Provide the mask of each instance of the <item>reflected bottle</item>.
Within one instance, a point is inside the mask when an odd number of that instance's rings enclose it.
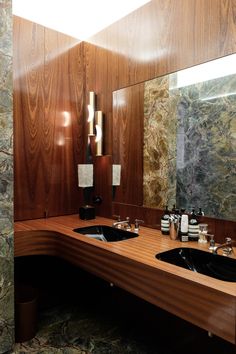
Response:
[[[163,216],[161,218],[161,231],[163,235],[169,235],[170,231],[170,213],[168,209],[168,207],[167,205],[164,211]]]
[[[203,212],[201,207],[199,207],[198,214],[196,215],[200,216],[204,216],[204,212]]]

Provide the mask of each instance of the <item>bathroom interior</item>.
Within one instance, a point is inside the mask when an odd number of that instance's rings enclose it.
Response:
[[[86,39],[82,40],[13,14],[11,0],[0,0],[0,57],[1,61],[0,116],[0,354],[6,353],[161,354],[195,353],[234,354],[236,347],[236,171],[236,102],[236,36],[236,0],[152,0]],[[161,231],[165,206],[172,209],[183,208],[190,214],[193,208],[205,212],[197,218],[208,227],[207,242],[180,239]],[[23,340],[16,319],[18,309],[16,305],[18,293],[24,288],[29,297],[31,290],[35,298],[35,323],[30,325],[35,331],[31,337]],[[198,262],[217,262],[218,274],[228,273],[228,280],[208,272],[180,267],[167,252],[178,249],[183,253],[187,248]],[[98,128],[88,120],[92,100],[92,114],[100,123],[103,138],[97,142]],[[100,226],[111,242],[101,242],[96,232]],[[22,300],[23,321],[32,320],[30,310],[24,310]]]

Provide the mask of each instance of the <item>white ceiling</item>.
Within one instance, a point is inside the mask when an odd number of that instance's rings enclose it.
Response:
[[[69,35],[80,40],[85,40],[107,27],[138,8],[149,2],[151,0],[37,0],[12,0],[13,10],[13,14],[44,26]]]

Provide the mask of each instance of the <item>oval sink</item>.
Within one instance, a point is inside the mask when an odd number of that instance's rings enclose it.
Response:
[[[93,225],[95,226],[90,226],[81,228],[77,228],[72,231],[85,235],[91,238],[93,238],[106,242],[113,242],[125,240],[139,236],[138,235],[138,234],[120,229],[104,225]]]
[[[183,268],[212,277],[217,279],[226,281],[231,282],[236,282],[236,259],[230,258],[223,256],[214,254],[200,250],[192,248],[176,248],[171,250],[160,253],[155,256],[158,259],[165,262],[176,265]]]

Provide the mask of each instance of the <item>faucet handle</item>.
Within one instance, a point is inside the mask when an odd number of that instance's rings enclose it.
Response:
[[[143,220],[135,219],[134,223],[136,224],[134,225],[138,227],[141,223],[145,223],[144,222]]]
[[[215,246],[215,244],[214,235],[212,234],[206,234],[205,236],[209,237],[210,239],[209,243],[210,242],[209,250],[214,250]]]
[[[137,233],[138,233],[139,229],[141,223],[145,223],[144,222],[143,220],[135,219],[134,224],[134,232]]]
[[[126,218],[126,222],[125,229],[127,231],[131,231],[131,227],[132,229],[130,221],[130,217],[127,216]]]
[[[230,237],[226,237],[225,240],[225,246],[223,249],[222,247],[223,253],[224,256],[229,256],[235,252],[233,252],[232,243],[232,239]]]
[[[118,221],[121,221],[120,215],[113,215],[112,218]]]
[[[232,239],[230,237],[226,237],[225,240],[226,245],[227,244],[231,244],[232,243]]]

